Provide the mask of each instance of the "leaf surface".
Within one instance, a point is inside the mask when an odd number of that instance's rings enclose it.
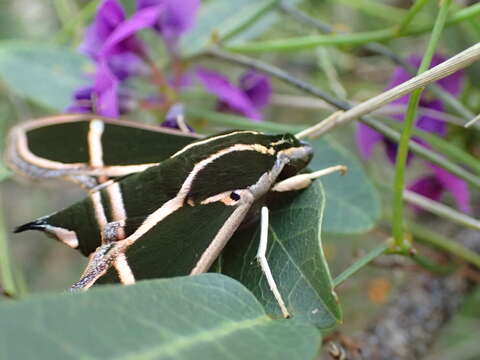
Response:
[[[355,156],[329,136],[312,143],[314,150],[314,156],[309,166],[312,170],[318,170],[336,165],[344,165],[348,167],[347,173],[343,177],[336,173],[321,178],[325,190],[326,206],[322,230],[323,232],[341,234],[350,234],[367,232],[373,228],[381,215],[381,208],[378,194],[374,186],[363,170],[362,166]]]
[[[72,101],[73,92],[80,87],[88,84],[89,80],[85,75],[88,67],[88,59],[73,50],[43,44],[31,43],[20,41],[2,41],[0,45],[0,80],[15,94],[33,101],[42,106],[60,111],[66,108]]]
[[[319,332],[314,327],[288,320],[275,321],[268,317],[256,299],[238,282],[217,274],[206,274],[201,276],[145,281],[128,287],[118,286],[93,289],[85,293],[42,296],[21,301],[0,304],[0,359],[154,359],[204,359],[215,360],[234,359],[314,359],[321,341]]]
[[[290,313],[294,319],[311,323],[322,329],[330,328],[338,324],[341,319],[341,313],[333,287],[331,278],[321,245],[321,224],[325,198],[320,182],[314,182],[310,187],[302,191],[277,201],[271,206],[270,219],[269,244],[267,252],[267,258],[274,278]],[[264,305],[267,312],[281,316],[280,309],[271,292],[263,274],[255,259],[259,240],[259,226],[255,225],[237,232],[230,241],[222,259],[222,272],[237,279],[247,286]]]

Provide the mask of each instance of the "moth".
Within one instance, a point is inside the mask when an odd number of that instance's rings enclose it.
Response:
[[[336,171],[345,171],[344,167],[336,166],[313,173],[302,173],[312,157],[312,147],[291,134],[269,135],[249,130],[234,130],[202,138],[194,134],[124,121],[113,120],[92,115],[63,115],[26,122],[13,128],[9,133],[6,159],[10,168],[27,177],[44,179],[57,178],[74,182],[87,190],[87,196],[82,200],[62,210],[19,226],[15,231],[38,230],[79,251],[90,259],[80,280],[72,286],[72,290],[86,290],[100,279],[114,278],[124,284],[131,284],[140,279],[196,274],[208,271],[238,227],[261,215],[261,235],[257,258],[284,316],[289,315],[265,256],[268,238],[268,204],[270,195],[306,188],[315,178]]]

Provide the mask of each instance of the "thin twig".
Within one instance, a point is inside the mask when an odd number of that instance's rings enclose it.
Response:
[[[456,223],[476,230],[480,230],[480,221],[475,219],[472,217],[462,213],[448,206],[433,200],[409,190],[404,190],[403,195],[404,200],[423,209],[431,212],[441,217],[446,218]]]
[[[467,128],[471,126],[476,123],[476,122],[480,120],[480,114],[478,114],[478,115],[474,117],[474,118],[464,125],[465,128]]]
[[[399,98],[409,93],[450,75],[470,65],[480,59],[480,43],[477,43],[442,63],[405,82],[370,99],[350,109],[336,119],[335,123],[330,123],[322,122],[315,126],[312,130],[311,136],[317,137],[337,126],[341,125],[371,112],[394,100]]]
[[[273,94],[270,101],[271,104],[279,106],[296,107],[304,109],[321,110],[325,110],[336,111],[335,107],[320,99],[307,96],[280,94]],[[426,107],[419,106],[418,111],[419,115],[433,117],[442,121],[456,125],[465,126],[463,119],[451,114]],[[407,107],[405,104],[389,104],[372,112],[372,114],[385,116],[398,115],[404,114]],[[355,107],[358,103],[352,102]]]

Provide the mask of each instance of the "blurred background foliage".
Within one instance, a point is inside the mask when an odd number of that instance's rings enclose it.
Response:
[[[80,75],[91,67],[89,61],[77,55],[76,50],[99,2],[76,0],[14,1],[0,0],[0,70],[4,69],[0,78],[0,140],[3,149],[7,129],[19,121],[60,112],[69,102],[73,90],[85,80]],[[81,190],[60,183],[34,184],[14,180],[3,165],[0,169],[2,214],[4,219],[0,235],[7,238],[22,294],[64,290],[77,279],[87,261],[81,255],[37,233],[24,233],[13,236],[11,230],[17,225],[67,206],[82,196]],[[265,53],[256,56],[311,82],[335,95],[359,102],[378,94],[386,87],[395,66],[388,59],[357,48],[341,46],[319,48],[303,52]],[[407,271],[371,265],[345,282],[338,290],[344,313],[344,323],[339,329],[345,334],[350,334],[363,327],[389,299],[400,296],[397,286],[419,269],[409,263],[413,270]],[[376,1],[372,0],[307,0],[292,2],[305,12],[331,25],[334,29],[349,32],[379,30],[396,24],[406,13],[412,2],[405,0]],[[460,359],[471,360],[480,358],[478,335],[480,328],[480,291],[476,291],[464,305],[436,345],[429,359]],[[333,274],[338,274],[356,259],[391,234],[385,217],[380,223],[365,234],[351,235],[328,233],[323,237],[326,254]],[[273,78],[274,97],[265,114],[265,119],[289,125],[314,124],[330,112],[310,98],[303,99],[312,107],[294,107],[279,96],[295,94],[291,89]],[[266,40],[309,35],[317,32],[289,19],[284,13],[272,11],[229,44],[235,44],[245,39]],[[445,29],[439,49],[444,55],[453,55],[480,39],[480,20],[478,16],[459,25]],[[460,100],[475,113],[480,113],[480,63],[466,69],[466,85]],[[394,167],[387,166],[383,154],[379,149],[372,160],[362,165],[373,183],[390,186]],[[427,38],[427,34],[388,41],[388,47],[403,57],[416,53],[422,54]],[[449,141],[459,144],[473,154],[479,155],[478,133],[454,127],[449,133]],[[346,152],[357,154],[354,138],[354,124],[334,131],[331,139]],[[183,94],[184,98],[193,107],[213,103],[212,97],[196,89]],[[53,61],[61,60],[62,68],[54,68],[34,58],[36,49],[62,48],[58,54],[53,50],[49,55]],[[431,1],[415,19],[414,24],[434,23],[437,1]],[[10,46],[18,46],[17,40],[28,41],[27,51],[13,63],[2,56],[11,52]],[[208,123],[200,117],[192,117],[190,125],[206,133],[221,129],[225,125]],[[449,224],[440,224],[427,214],[410,214],[413,218],[432,223],[447,235],[453,230]],[[128,118],[155,123],[155,115],[136,110]],[[14,83],[35,78],[32,88],[19,92]],[[227,70],[232,79],[240,75],[240,69],[217,63],[218,68]],[[390,210],[388,192],[380,191],[385,214]],[[478,193],[472,191],[473,213],[479,214]],[[134,1],[122,0],[127,12],[133,12]],[[411,178],[424,169],[418,165],[407,172]],[[453,6],[459,8],[475,1],[457,1]],[[162,62],[162,48],[158,46],[158,63]],[[142,35],[153,48],[154,43],[147,34]],[[33,102],[29,90],[37,94]]]

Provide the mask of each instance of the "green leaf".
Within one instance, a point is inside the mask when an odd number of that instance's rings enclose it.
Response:
[[[314,327],[289,320],[275,321],[268,317],[254,297],[238,283],[226,277],[216,274],[206,274],[200,276],[147,281],[126,287],[103,287],[80,294],[44,296],[21,301],[0,304],[0,359],[139,359],[222,359],[314,359],[320,345],[320,334]]]
[[[321,181],[325,188],[326,200],[325,214],[322,231],[324,232],[342,234],[360,233],[368,231],[375,226],[381,215],[381,207],[378,194],[374,186],[366,175],[356,157],[331,137],[327,136],[317,141],[312,142],[314,149],[314,156],[310,165],[311,169],[317,170],[336,165],[346,165],[349,171],[343,176],[333,174],[323,177]]]
[[[275,5],[278,0],[244,0],[240,1],[232,0],[218,0],[208,2],[202,5],[195,25],[181,40],[181,48],[184,55],[192,56],[201,51],[212,43],[212,37],[216,40],[226,40],[241,32],[263,15]]]
[[[322,251],[320,237],[322,216],[325,198],[320,182],[314,182],[310,187],[303,191],[291,195],[286,199],[284,193],[281,202],[274,200],[271,206],[269,241],[267,257],[274,278],[290,313],[294,319],[311,323],[322,329],[330,328],[338,324],[341,319],[341,312],[333,290],[332,281],[324,255]],[[222,272],[236,278],[249,288],[265,306],[267,312],[280,316],[281,312],[255,259],[259,238],[258,226],[253,226],[238,232],[230,241],[222,257]]]
[[[17,41],[2,41],[0,45],[0,80],[16,95],[27,98],[42,106],[60,111],[70,104],[74,90],[88,83],[88,78],[84,75],[88,66],[87,58],[69,49],[56,47],[45,44],[32,43]]]

